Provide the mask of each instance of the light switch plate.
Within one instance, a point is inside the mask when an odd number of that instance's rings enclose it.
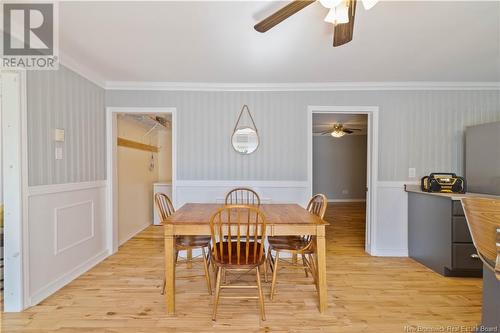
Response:
[[[416,176],[416,169],[414,168],[409,168],[408,171],[408,177],[411,178],[415,178]]]
[[[64,142],[65,140],[65,130],[63,129],[55,129],[54,133],[54,137],[55,141],[60,142]]]
[[[55,159],[58,160],[62,160],[63,158],[63,148],[61,147],[56,147],[55,150]]]

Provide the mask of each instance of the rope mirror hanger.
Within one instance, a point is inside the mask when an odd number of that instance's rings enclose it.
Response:
[[[232,137],[231,139],[232,145],[235,151],[241,154],[246,155],[253,153],[258,147],[260,142],[257,128],[251,113],[247,105],[243,105],[236,123],[234,127]],[[244,110],[248,113],[250,119],[253,127],[249,126],[239,126]]]

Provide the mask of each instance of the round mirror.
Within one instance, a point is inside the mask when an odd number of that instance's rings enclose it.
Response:
[[[259,144],[259,137],[255,129],[248,127],[243,127],[235,130],[232,136],[232,145],[235,150],[239,153],[244,154],[250,154],[254,152],[258,148]]]

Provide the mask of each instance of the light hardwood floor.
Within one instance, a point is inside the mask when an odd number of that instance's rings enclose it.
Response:
[[[326,218],[331,224],[327,230],[327,260],[329,295],[329,308],[323,316],[317,311],[317,298],[310,278],[306,278],[303,271],[291,270],[280,272],[275,300],[269,301],[269,284],[264,284],[266,296],[266,322],[259,321],[259,313],[256,301],[224,300],[220,304],[217,323],[211,322],[212,298],[207,294],[202,265],[196,264],[190,269],[180,264],[178,268],[176,317],[166,317],[164,300],[160,292],[163,274],[163,250],[162,227],[151,226],[120,248],[118,252],[37,306],[18,314],[2,314],[1,332],[108,332],[136,333],[141,332],[253,332],[257,331],[276,332],[407,332],[405,325],[438,328],[444,326],[472,326],[480,322],[481,280],[473,278],[444,278],[408,258],[382,258],[370,257],[364,253],[364,204],[336,204],[329,207]]]

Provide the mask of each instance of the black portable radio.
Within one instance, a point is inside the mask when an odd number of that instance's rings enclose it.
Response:
[[[421,180],[421,190],[427,192],[450,193],[466,193],[466,181],[463,177],[457,176],[453,173],[432,173],[428,176],[424,176]]]

